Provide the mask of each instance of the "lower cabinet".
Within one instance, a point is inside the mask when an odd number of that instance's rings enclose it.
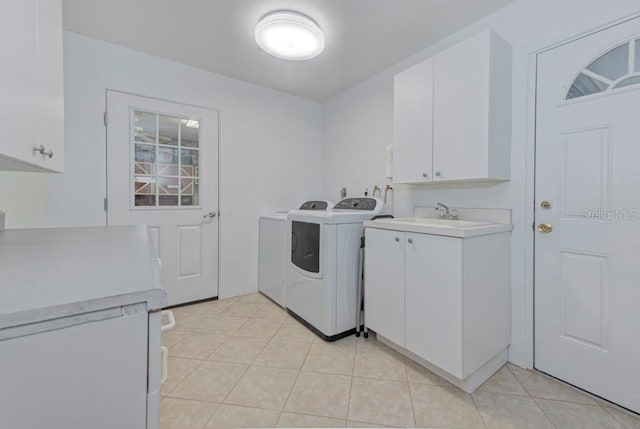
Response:
[[[366,228],[365,233],[366,248],[365,253],[365,320],[368,327],[396,343],[405,346],[405,322],[404,318],[405,310],[405,254],[404,233],[385,230]]]
[[[77,428],[110,429],[114,428],[149,429],[158,427],[159,392],[160,320],[157,313],[147,313],[144,303],[83,314],[22,327],[13,334],[5,330],[4,335],[17,335],[0,341],[0,379],[4,388],[0,388],[0,412],[3,427],[27,429],[46,428]]]
[[[366,227],[365,294],[366,325],[380,336],[427,363],[451,375],[458,380],[464,380],[500,353],[504,353],[509,344],[510,322],[509,261],[510,255],[509,232],[466,238],[462,238],[379,229]]]

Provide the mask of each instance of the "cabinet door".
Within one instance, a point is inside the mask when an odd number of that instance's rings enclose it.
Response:
[[[433,106],[433,59],[431,58],[397,74],[394,79],[394,141],[393,164],[393,182],[398,183],[419,183],[430,182],[432,178]]]
[[[37,5],[36,1],[13,0],[3,2],[3,9],[0,15],[0,47],[4,58],[0,72],[0,125],[3,135],[0,145],[0,154],[6,156],[25,160],[32,157],[31,149],[36,143],[38,131],[37,118],[35,114],[37,102],[37,49],[38,43],[37,20]],[[4,163],[0,160],[0,166]]]
[[[63,143],[63,61],[62,38],[62,0],[9,0],[3,2],[3,10],[0,16],[0,45],[4,59],[0,75],[0,126],[3,130],[3,138],[0,144],[0,170],[34,170],[43,169],[62,172],[64,166]],[[43,156],[32,150],[42,144],[46,151],[53,151],[53,157]]]
[[[406,233],[406,275],[406,348],[412,352],[453,375],[461,378],[462,368],[461,342],[462,334],[462,240],[457,238],[420,234]]]
[[[399,345],[404,346],[405,333],[404,260],[404,233],[394,231],[366,228],[365,267],[365,317],[366,325],[377,333]]]
[[[125,428],[146,428],[147,413],[147,313],[141,312],[135,314],[82,324],[21,337],[0,341],[0,412],[2,427],[28,429],[53,428],[83,428],[102,429]]]
[[[463,180],[484,178],[488,176],[489,95],[490,85],[490,32],[486,31],[436,55],[434,69],[434,116],[433,165],[435,181]]]
[[[62,4],[61,0],[38,0],[38,33],[39,39],[38,62],[38,94],[39,98],[37,111],[38,119],[38,145],[44,146],[46,150],[52,153],[54,157],[43,156],[36,153],[36,160],[45,169],[57,172],[64,172],[64,122],[63,65]],[[30,155],[33,153],[32,148],[28,147]]]

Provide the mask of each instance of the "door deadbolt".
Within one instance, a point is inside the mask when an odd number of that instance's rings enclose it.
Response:
[[[548,201],[542,201],[540,205],[541,208],[546,209],[550,209],[551,207],[551,203]]]
[[[538,227],[538,231],[542,233],[550,233],[553,229],[552,225],[545,223],[540,223]]]

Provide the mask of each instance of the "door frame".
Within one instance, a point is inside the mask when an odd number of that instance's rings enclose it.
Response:
[[[526,368],[535,368],[535,319],[534,315],[535,305],[535,215],[536,203],[535,205],[536,141],[537,76],[538,56],[548,51],[600,32],[640,17],[640,11],[630,14],[554,43],[538,49],[532,48],[528,56],[527,118],[526,122],[525,185],[526,204],[525,211],[525,304],[525,343],[524,363]],[[531,224],[531,230],[527,226]]]
[[[105,181],[104,196],[105,205],[104,206],[104,225],[108,226],[108,202],[107,198],[108,194],[108,159],[107,155],[108,131],[108,114],[108,96],[109,92],[113,92],[165,102],[201,109],[216,111],[218,119],[218,134],[216,174],[217,180],[217,200],[216,204],[218,221],[217,226],[217,263],[218,267],[217,274],[217,282],[218,288],[217,293],[219,298],[221,289],[220,278],[221,232],[221,219],[220,221],[221,205],[220,167],[221,163],[220,159],[221,137],[221,115],[222,113],[220,109],[197,104],[188,103],[155,96],[151,96],[134,92],[106,87],[104,91],[104,155],[105,165],[104,177]]]

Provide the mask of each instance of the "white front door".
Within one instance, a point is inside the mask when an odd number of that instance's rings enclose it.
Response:
[[[108,200],[107,221],[109,226],[120,225],[148,224],[157,256],[161,262],[162,281],[168,295],[169,305],[216,297],[218,292],[218,111],[138,96],[114,91],[107,91],[107,196]]]
[[[632,410],[640,413],[640,40],[640,19],[634,19],[540,54],[537,69],[535,238],[535,365],[537,369]]]

